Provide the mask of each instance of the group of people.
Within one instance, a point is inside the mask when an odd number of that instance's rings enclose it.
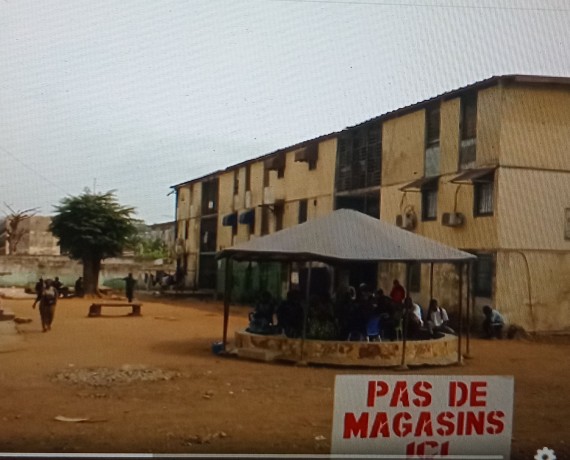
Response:
[[[417,340],[439,337],[442,333],[453,334],[453,330],[449,325],[449,318],[445,309],[439,305],[436,299],[431,299],[428,310],[425,316],[421,307],[408,296],[398,280],[394,281],[389,297],[381,289],[374,293],[366,284],[361,284],[357,290],[352,287],[339,290],[333,299],[327,294],[310,297],[307,315],[307,325],[303,324],[304,316],[301,292],[294,289],[289,291],[285,300],[278,305],[268,292],[263,292],[250,315],[249,332],[265,334],[282,334],[292,338],[302,337],[303,328],[306,328],[306,337],[319,340],[361,340],[376,341],[401,339],[405,334],[407,338]]]

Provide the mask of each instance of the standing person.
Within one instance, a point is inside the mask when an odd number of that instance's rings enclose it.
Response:
[[[59,294],[55,288],[52,279],[45,280],[45,285],[41,295],[39,308],[42,325],[43,333],[51,329],[51,325],[53,321],[57,299]]]
[[[454,330],[448,326],[449,319],[446,310],[438,305],[437,299],[431,299],[429,304],[428,311],[427,327],[430,334],[433,338],[434,332],[440,332],[454,334]]]
[[[129,303],[132,303],[134,296],[134,290],[136,282],[137,281],[133,278],[132,273],[129,273],[127,277],[124,278],[125,284],[125,292],[127,299]]]
[[[57,290],[58,294],[61,293],[63,285],[59,279],[59,278],[57,275],[52,282],[54,288]]]
[[[41,296],[44,288],[44,281],[42,277],[40,277],[38,281],[35,285],[35,288],[36,298],[32,306],[33,309],[35,309],[37,303],[41,300]]]
[[[84,278],[80,277],[76,280],[74,290],[76,298],[77,297],[82,297],[84,296],[83,279]]]
[[[396,278],[393,282],[393,287],[390,293],[390,296],[392,300],[396,303],[403,303],[404,300],[406,296],[406,293],[404,288],[399,282]]]

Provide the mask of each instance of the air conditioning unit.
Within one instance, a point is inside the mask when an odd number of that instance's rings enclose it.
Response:
[[[462,213],[452,212],[450,213],[443,213],[442,218],[442,225],[450,227],[459,227],[463,225],[465,221],[464,215]]]
[[[410,212],[396,216],[396,225],[402,229],[411,230],[415,228],[417,220],[415,214]]]
[[[265,187],[264,186],[263,199],[263,203],[269,205],[275,204],[275,200],[273,191],[273,187],[269,186]]]
[[[252,194],[249,190],[245,192],[245,208],[251,208],[252,204]]]

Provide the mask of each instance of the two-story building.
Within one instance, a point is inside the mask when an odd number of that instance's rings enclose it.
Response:
[[[570,327],[570,132],[570,78],[523,76],[505,76],[491,78],[380,117],[384,136],[381,219],[399,224],[417,233],[478,255],[473,274],[473,287],[477,305],[492,304],[505,313],[509,321],[532,331],[558,330]],[[429,266],[423,266],[414,275],[414,289],[423,303],[428,302]],[[436,294],[446,298],[453,272],[447,268],[436,268],[433,276]]]
[[[510,321],[533,331],[566,329],[570,322],[570,78],[523,76],[504,76],[491,78],[379,116],[353,127],[298,144],[173,187],[177,193],[177,240],[181,250],[180,262],[186,269],[189,286],[214,289],[221,272],[214,255],[218,250],[247,239],[276,231],[340,208],[355,209],[452,246],[478,254],[478,260],[472,269],[473,287],[477,307],[489,302],[504,312]],[[399,264],[368,265],[351,268],[350,283],[363,281],[389,290],[392,278],[408,281],[414,298],[426,305],[431,294],[452,310],[457,288],[456,267],[419,265],[408,267],[408,272]],[[288,277],[282,268],[273,266],[253,275],[258,266],[238,267],[234,283],[246,291],[271,287],[274,293]]]

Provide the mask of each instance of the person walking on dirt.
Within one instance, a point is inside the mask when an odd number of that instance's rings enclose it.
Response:
[[[133,300],[134,296],[134,290],[136,282],[137,281],[133,278],[132,273],[129,273],[127,277],[124,278],[125,284],[125,293],[128,301],[130,304]]]
[[[51,325],[53,321],[55,310],[56,302],[57,304],[58,293],[53,284],[53,280],[47,279],[45,285],[40,298],[40,302],[39,307],[42,326],[43,332],[51,330]]]

